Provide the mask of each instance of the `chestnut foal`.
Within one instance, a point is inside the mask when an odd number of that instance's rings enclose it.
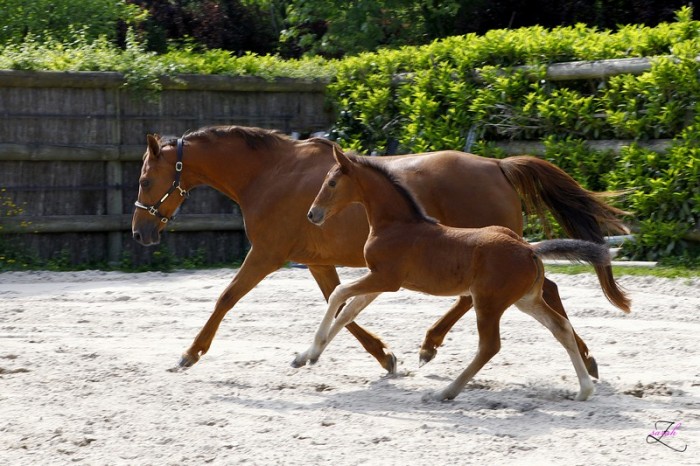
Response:
[[[327,311],[308,350],[297,355],[292,365],[299,368],[308,362],[315,363],[325,348],[343,327],[354,320],[359,312],[380,293],[404,288],[439,296],[471,296],[476,314],[479,337],[478,351],[472,362],[449,386],[431,396],[439,400],[454,399],[466,384],[500,349],[499,323],[503,312],[511,305],[532,316],[550,330],[567,351],[579,380],[580,388],[576,400],[587,400],[594,392],[594,387],[576,343],[571,324],[543,300],[544,267],[541,258],[568,258],[587,262],[599,266],[609,266],[610,258],[606,246],[586,241],[567,239],[544,241],[535,245],[528,244],[510,229],[499,226],[471,229],[447,227],[427,216],[409,191],[397,181],[387,166],[378,164],[368,157],[347,156],[336,146],[333,151],[337,163],[328,173],[321,188],[308,213],[309,220],[318,226],[351,203],[364,204],[371,231],[364,248],[364,255],[369,272],[354,282],[338,286],[331,294]],[[604,294],[614,305],[629,313],[629,301],[610,275],[599,272],[598,277]],[[352,297],[356,298],[338,313],[344,303]]]

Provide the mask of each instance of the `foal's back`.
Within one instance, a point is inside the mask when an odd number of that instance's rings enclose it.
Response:
[[[394,231],[382,231],[376,239],[367,244],[366,257],[370,268],[381,261],[385,270],[388,256],[393,254],[395,262],[392,267],[401,281],[401,287],[434,295],[447,296],[457,296],[494,294],[506,297],[507,305],[512,304],[530,289],[538,278],[538,261],[528,244],[523,241],[510,229],[498,226],[492,226],[476,229],[448,227],[440,224],[420,223],[416,224],[396,224]]]

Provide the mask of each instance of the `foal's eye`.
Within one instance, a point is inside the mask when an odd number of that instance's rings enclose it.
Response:
[[[151,184],[150,180],[146,179],[140,181],[140,186],[145,189],[149,188]]]
[[[330,187],[334,187],[336,186],[336,182],[335,180],[331,180],[328,182],[328,186]]]

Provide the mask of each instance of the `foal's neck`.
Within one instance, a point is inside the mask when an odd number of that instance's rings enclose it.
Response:
[[[380,228],[399,223],[399,224],[433,222],[423,214],[421,209],[407,192],[390,179],[380,170],[371,166],[363,166],[357,179],[370,226],[374,229]]]

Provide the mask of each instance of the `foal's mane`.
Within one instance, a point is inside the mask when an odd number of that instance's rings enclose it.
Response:
[[[432,217],[428,216],[422,206],[417,200],[415,196],[408,187],[401,183],[397,176],[392,173],[386,166],[375,162],[375,160],[367,156],[347,155],[352,161],[371,169],[383,176],[391,185],[408,203],[409,207],[415,218],[424,221],[435,224],[439,222]]]
[[[197,140],[203,140],[207,142],[215,142],[219,139],[230,138],[242,138],[251,149],[271,148],[279,144],[293,140],[280,131],[261,128],[238,126],[209,126],[185,133],[182,138],[186,141]],[[161,147],[176,144],[177,138],[175,137],[162,138],[160,142]]]

